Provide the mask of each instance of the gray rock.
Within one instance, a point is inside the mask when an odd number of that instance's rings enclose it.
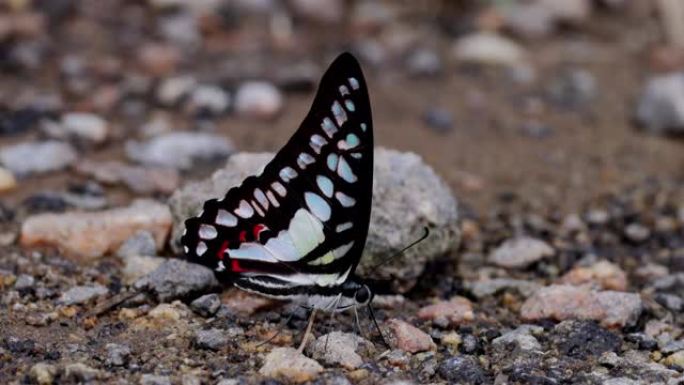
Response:
[[[74,364],[69,364],[64,367],[64,373],[61,379],[66,382],[80,383],[93,381],[101,377],[101,372],[82,363],[72,363]]]
[[[484,371],[475,358],[470,356],[457,355],[445,359],[438,367],[438,374],[444,379],[452,383],[461,383],[478,385],[490,383]]]
[[[73,138],[81,139],[95,143],[101,143],[106,139],[109,129],[108,123],[101,117],[92,113],[70,112],[63,115],[59,123],[55,123],[49,122],[43,125],[43,130],[49,135],[58,139],[66,139]]]
[[[667,74],[655,76],[648,80],[638,102],[636,109],[636,120],[643,128],[652,133],[661,134],[667,133],[672,134],[684,134],[684,72]]]
[[[44,363],[37,363],[31,367],[30,371],[28,376],[32,384],[41,385],[50,385],[54,383],[54,379],[57,373],[57,368],[52,365]]]
[[[355,334],[336,331],[319,337],[314,343],[307,346],[307,351],[313,359],[324,362],[330,365],[338,365],[350,370],[355,369],[363,364],[363,359],[357,352],[362,344],[367,348],[373,344]]]
[[[264,376],[278,378],[293,382],[301,383],[315,379],[324,369],[318,362],[307,357],[292,348],[286,348],[280,347],[272,350],[264,359],[264,363],[258,373]]]
[[[601,327],[597,323],[590,321],[578,321],[572,320],[562,322],[554,327],[552,339],[561,354],[561,355],[584,360],[591,356],[599,356],[604,353],[609,352],[617,352],[621,345],[621,340],[620,336]]]
[[[65,305],[71,305],[84,304],[97,297],[104,295],[108,293],[108,289],[101,285],[96,284],[91,286],[80,286],[74,287],[63,293],[59,299],[58,302]]]
[[[538,334],[543,332],[543,328],[539,326],[527,325],[522,325],[517,328],[502,335],[492,341],[492,346],[499,349],[504,348],[511,344],[515,344],[520,350],[530,352],[541,351],[542,346],[534,336],[533,334]]]
[[[134,283],[135,281],[157,269],[166,259],[160,257],[140,255],[132,255],[124,258],[124,266],[122,270],[122,276],[125,283],[128,284]]]
[[[270,119],[276,116],[282,108],[283,104],[283,97],[279,90],[271,83],[258,81],[252,81],[244,84],[239,87],[235,96],[235,112],[239,115],[251,118],[255,118]]]
[[[230,95],[220,87],[209,85],[203,85],[197,87],[191,94],[189,100],[189,106],[194,112],[199,113],[206,112],[215,115],[221,114],[227,110],[230,104]]]
[[[17,278],[14,284],[14,289],[20,291],[33,289],[35,285],[35,278],[32,276],[26,274],[22,274],[17,277]]]
[[[64,169],[74,163],[77,159],[77,153],[70,144],[52,140],[40,142],[27,142],[3,147],[0,151],[0,162],[8,169],[18,176],[22,176],[37,173],[42,173]]]
[[[672,294],[664,293],[659,293],[655,295],[655,300],[660,304],[669,310],[677,312],[684,310],[684,300],[680,297],[676,295]]]
[[[669,354],[674,353],[680,351],[684,351],[684,339],[679,339],[681,340],[672,341],[666,344],[661,348],[660,349],[661,352],[665,354]]]
[[[540,284],[531,281],[505,278],[496,278],[494,279],[490,279],[471,282],[465,282],[465,287],[478,299],[486,298],[503,291],[516,291],[524,297],[528,297],[542,287]]]
[[[214,315],[218,310],[221,304],[221,300],[217,294],[213,293],[213,294],[204,295],[192,301],[190,305],[191,309],[201,316],[206,317],[210,317]]]
[[[425,111],[423,118],[426,125],[432,128],[438,132],[447,132],[452,130],[453,126],[453,116],[451,112],[445,109],[434,107],[432,107]]]
[[[379,148],[375,152],[375,159],[372,212],[368,239],[358,272],[362,275],[371,275],[377,278],[392,278],[397,288],[405,289],[411,286],[423,270],[426,262],[442,255],[458,245],[460,233],[457,225],[458,213],[456,200],[447,186],[438,175],[415,154]],[[271,154],[240,153],[231,157],[224,169],[218,171],[208,180],[187,185],[175,193],[170,199],[174,221],[173,239],[180,239],[185,219],[198,213],[205,200],[222,196],[231,188],[241,183],[244,178],[253,174],[271,159]],[[394,252],[408,245],[422,235],[424,226],[430,228],[430,235],[428,239],[405,252],[402,257],[389,262],[371,271],[367,270]],[[179,247],[176,241],[173,247]]]
[[[635,380],[625,377],[614,377],[605,380],[600,384],[603,385],[643,385],[643,382]]]
[[[153,235],[147,231],[140,231],[129,238],[120,246],[116,253],[116,255],[122,258],[134,256],[152,256],[156,255],[156,242]]]
[[[490,32],[478,32],[463,37],[456,41],[452,48],[452,54],[456,60],[466,63],[509,66],[518,65],[523,62],[526,54],[523,48],[513,41],[503,36]]]
[[[198,348],[203,349],[218,351],[228,343],[228,339],[224,330],[213,328],[206,330],[200,330],[196,332],[195,339],[195,343]]]
[[[218,289],[220,286],[212,271],[206,267],[198,264],[190,263],[176,259],[171,259],[166,261],[155,270],[135,282],[134,287],[139,290],[147,290],[154,294],[159,301],[166,302],[176,299],[189,297],[199,294]]]
[[[106,345],[107,355],[105,359],[105,364],[112,366],[124,366],[128,361],[131,351],[129,346],[110,343]]]
[[[624,230],[625,236],[631,241],[636,243],[640,243],[646,241],[650,236],[650,232],[649,228],[645,226],[638,223],[633,223],[626,226]]]
[[[554,254],[554,249],[544,241],[528,237],[521,237],[517,238],[511,238],[503,243],[489,254],[488,261],[497,266],[507,268],[525,268],[534,263],[544,258]]]
[[[234,146],[228,138],[212,134],[195,132],[174,132],[161,135],[144,142],[128,141],[125,146],[126,154],[130,159],[143,164],[153,166],[161,166],[182,169],[187,169],[191,167],[194,160],[219,158],[228,156],[233,152]]]
[[[407,59],[406,65],[409,73],[414,76],[433,76],[442,72],[442,60],[436,51],[426,48],[421,48],[414,51]]]
[[[598,86],[594,75],[586,70],[576,68],[563,71],[557,78],[552,81],[548,91],[550,99],[558,105],[568,108],[577,108],[586,106],[598,97]]]
[[[171,379],[167,376],[163,376],[150,374],[142,374],[140,381],[140,385],[172,385]]]
[[[197,85],[196,79],[190,76],[178,76],[164,79],[159,85],[156,91],[156,99],[163,105],[168,106],[172,106],[178,103],[185,96],[191,93]]]

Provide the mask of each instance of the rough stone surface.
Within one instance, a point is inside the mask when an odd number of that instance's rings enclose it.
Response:
[[[66,143],[52,140],[41,142],[27,142],[3,147],[0,151],[0,162],[9,170],[18,176],[22,176],[37,173],[42,173],[64,169],[74,163],[77,159],[77,154],[73,147]]]
[[[636,107],[636,118],[638,123],[645,129],[650,132],[660,134],[684,134],[684,72],[673,73],[655,76],[648,80]]]
[[[500,35],[489,32],[479,32],[462,37],[456,41],[452,49],[452,53],[455,59],[462,62],[469,63],[491,65],[504,65],[508,66],[520,64],[524,59],[526,55],[522,47],[513,41],[506,38]]]
[[[458,215],[457,204],[448,187],[420,157],[414,154],[378,148],[375,152],[373,203],[368,239],[358,271],[360,275],[381,278],[392,278],[398,289],[411,287],[423,270],[426,262],[442,255],[458,243],[460,234],[457,224]],[[237,185],[247,176],[253,174],[271,159],[272,155],[265,153],[256,154],[242,153],[231,156],[225,168],[218,171],[207,181],[187,185],[172,196],[170,202],[175,221],[173,239],[179,239],[185,219],[198,213],[204,201],[224,195],[228,189]],[[404,247],[418,238],[426,225],[430,230],[429,241],[423,242],[405,252],[402,258],[398,258],[372,271],[365,270],[386,258],[388,254]]]
[[[496,278],[494,279],[488,279],[471,282],[466,282],[465,286],[476,298],[481,299],[494,295],[500,292],[514,291],[519,293],[524,297],[529,297],[542,287],[541,285],[535,282],[506,278]]]
[[[441,325],[458,325],[472,321],[475,317],[473,311],[472,303],[466,298],[457,296],[452,298],[448,301],[443,301],[430,305],[424,307],[419,310],[417,315],[420,319],[431,320]]]
[[[460,383],[477,385],[490,383],[484,371],[475,358],[468,356],[458,355],[445,359],[439,366],[437,371],[443,378],[452,383]]]
[[[128,361],[131,354],[131,350],[129,346],[111,343],[106,345],[106,349],[107,355],[105,359],[105,364],[118,367],[126,365]]]
[[[108,289],[101,285],[94,285],[92,286],[80,286],[74,287],[63,293],[59,299],[59,303],[66,305],[84,304],[97,297],[104,295],[108,293]]]
[[[96,180],[105,184],[123,184],[135,193],[144,194],[158,193],[169,194],[173,192],[178,186],[180,182],[180,177],[178,171],[172,168],[135,166],[128,165],[122,162],[112,161],[96,162],[98,161],[83,161],[76,164],[76,171],[82,174],[95,178]]]
[[[609,291],[594,291],[587,288],[564,285],[551,285],[540,290],[527,300],[521,307],[520,313],[522,320],[533,321],[549,318],[558,320],[579,319],[594,320],[606,327],[621,327],[633,325],[637,320],[643,308],[641,297],[637,294]]]
[[[206,330],[200,330],[196,332],[195,339],[195,343],[198,348],[203,349],[213,350],[215,351],[219,350],[223,347],[228,343],[228,339],[225,332],[220,329],[213,328]]]
[[[134,256],[152,256],[156,254],[157,250],[156,242],[154,236],[148,231],[140,231],[125,240],[116,252],[117,256],[124,258]]]
[[[588,267],[576,267],[561,277],[560,283],[574,285],[589,285],[596,288],[609,290],[622,291],[626,291],[628,286],[627,275],[619,266],[606,261],[600,261]]]
[[[404,321],[397,319],[391,319],[386,321],[384,326],[387,331],[385,335],[388,339],[388,343],[394,348],[410,353],[417,353],[436,349],[436,345],[429,335],[416,327]]]
[[[132,160],[148,166],[159,166],[180,169],[189,169],[195,160],[210,159],[226,157],[234,151],[234,146],[228,138],[212,134],[192,132],[174,132],[158,136],[144,142],[130,141],[126,142],[126,155]]]
[[[194,300],[190,305],[191,309],[201,316],[205,317],[209,317],[215,314],[218,310],[221,304],[221,301],[218,295],[214,293],[210,294],[204,295]]]
[[[53,384],[55,377],[57,373],[57,369],[55,366],[45,363],[37,363],[30,368],[29,374],[29,378],[33,384],[40,385],[49,385]]]
[[[563,355],[579,359],[586,359],[591,356],[598,356],[606,352],[617,352],[621,345],[621,340],[619,336],[601,327],[593,321],[564,321],[554,327],[552,339]]]
[[[319,373],[323,372],[323,368],[318,362],[298,353],[296,349],[290,348],[275,348],[265,357],[263,366],[260,368],[259,373],[264,376],[278,378],[297,383],[301,383],[315,379]]]
[[[112,209],[99,212],[73,212],[61,214],[40,214],[27,218],[22,225],[20,242],[24,246],[54,246],[59,248],[68,256],[78,259],[86,260],[98,258],[107,253],[116,251],[123,242],[139,231],[144,230],[154,235],[157,249],[161,249],[166,241],[171,224],[171,216],[167,206],[150,200],[137,200],[128,207]]]
[[[335,331],[317,338],[314,342],[307,347],[307,351],[313,359],[323,362],[329,365],[337,365],[351,370],[360,367],[364,362],[362,357],[357,352],[360,348],[372,346],[372,344],[355,334]]]
[[[497,248],[492,251],[487,258],[489,262],[500,267],[509,268],[524,268],[544,258],[553,255],[554,251],[552,247],[545,242],[537,239],[526,237],[520,237],[507,240]]]
[[[239,115],[251,118],[255,118],[270,119],[275,117],[281,110],[283,103],[283,98],[279,90],[273,85],[267,82],[253,81],[243,84],[238,89],[235,98],[235,110]]]
[[[124,265],[122,271],[122,276],[124,283],[129,284],[133,283],[133,282],[157,269],[165,260],[164,258],[142,255],[132,255],[124,258]]]
[[[511,344],[515,344],[517,348],[521,349],[521,350],[530,352],[541,351],[542,347],[537,338],[535,338],[534,334],[539,334],[544,331],[542,327],[530,325],[522,325],[513,330],[503,334],[492,341],[492,346],[495,348],[503,348],[508,346]]]
[[[136,281],[134,285],[137,289],[141,289],[148,290],[154,294],[159,301],[166,302],[179,298],[184,298],[218,289],[220,286],[212,271],[206,267],[176,259],[171,259],[166,261],[154,271]]]

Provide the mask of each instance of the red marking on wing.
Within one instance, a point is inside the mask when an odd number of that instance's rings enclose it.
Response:
[[[239,235],[239,238],[240,242],[246,242],[246,231],[241,231]]]
[[[267,228],[265,225],[261,224],[258,224],[254,226],[253,231],[253,235],[255,239],[259,240],[260,233],[265,230],[267,230]]]
[[[232,260],[231,269],[232,272],[239,273],[249,271],[244,269],[239,265],[239,264],[238,260]]]
[[[224,241],[221,246],[219,250],[216,255],[218,259],[222,260],[224,259],[225,251],[228,247],[229,245],[229,241]]]

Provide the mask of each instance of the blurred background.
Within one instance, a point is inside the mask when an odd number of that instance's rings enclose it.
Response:
[[[113,0],[91,1],[59,0],[5,0],[0,7],[0,190],[4,205],[68,206],[75,203],[47,193],[87,189],[93,179],[110,186],[100,192],[113,204],[128,202],[130,191],[164,197],[183,181],[203,177],[220,164],[201,161],[224,158],[234,151],[276,151],[298,126],[309,107],[318,79],[331,60],[342,51],[352,51],[361,61],[369,83],[378,146],[417,152],[444,177],[466,210],[483,213],[493,202],[517,197],[565,212],[577,209],[593,197],[650,180],[680,181],[684,175],[684,150],[676,136],[684,131],[684,62],[684,7],[679,1],[581,0],[491,1],[197,0]],[[130,164],[165,166],[163,176],[126,176]],[[189,132],[197,135],[170,135],[175,132]]]

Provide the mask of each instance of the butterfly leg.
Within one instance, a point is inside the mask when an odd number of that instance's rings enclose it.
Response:
[[[355,323],[354,322],[355,328],[355,333],[356,333],[363,338],[365,338],[363,331],[360,324],[360,321],[357,308],[358,307],[354,306],[352,308],[354,313]]]
[[[330,332],[331,331],[335,316],[337,307],[338,306],[342,296],[342,294],[340,294],[332,304],[331,308],[330,309],[330,317],[328,321],[328,325],[327,329],[328,333],[326,334],[326,338],[324,346],[324,351],[327,352],[327,348]]]
[[[317,308],[313,308],[311,313],[307,327],[304,335],[299,347],[297,348],[298,353],[302,353],[306,345],[307,341],[312,329],[316,313]]]
[[[380,335],[384,345],[389,349],[391,349],[390,345],[387,342],[383,334],[381,329],[378,324],[373,310],[370,304],[368,304],[368,308],[370,317],[372,321]]]

